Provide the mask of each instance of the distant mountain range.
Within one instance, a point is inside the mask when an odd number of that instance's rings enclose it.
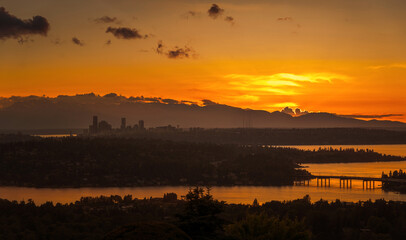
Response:
[[[115,127],[119,127],[121,118],[126,117],[128,125],[132,125],[143,119],[146,127],[152,127],[168,125],[179,126],[183,128],[195,127],[210,128],[239,128],[243,127],[266,128],[339,128],[343,127],[350,128],[406,128],[406,123],[390,121],[382,121],[374,120],[366,121],[337,115],[329,113],[310,113],[295,117],[279,111],[272,112],[244,109],[216,103],[209,100],[203,100],[201,105],[187,101],[179,101],[171,99],[135,97],[124,97],[113,93],[101,96],[92,93],[72,96],[59,96],[54,98],[33,96],[23,97],[0,98],[0,130],[39,129],[86,128],[91,124],[92,116],[97,115],[100,120],[106,120]]]

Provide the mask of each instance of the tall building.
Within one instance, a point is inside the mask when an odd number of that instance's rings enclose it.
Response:
[[[106,121],[101,121],[99,124],[99,132],[108,132],[112,130],[112,126]]]
[[[97,129],[98,123],[98,117],[97,116],[93,116],[93,127],[94,125]]]
[[[126,118],[121,118],[121,128],[122,130],[126,129]]]
[[[98,131],[98,118],[97,116],[93,116],[93,124],[89,126],[89,133],[92,134],[96,134]]]
[[[141,130],[145,129],[144,122],[144,120],[139,120],[139,122],[138,126],[140,130]]]

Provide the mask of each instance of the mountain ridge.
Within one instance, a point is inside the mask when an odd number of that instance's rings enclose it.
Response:
[[[137,97],[125,97],[112,93],[102,96],[91,94],[79,94],[71,96],[61,95],[55,98],[34,96],[22,97],[15,96],[8,98],[0,98],[0,129],[31,129],[86,128],[91,122],[92,115],[98,115],[99,119],[108,121],[115,127],[119,126],[121,117],[126,117],[129,125],[135,124],[141,119],[145,121],[147,127],[153,127],[167,125],[179,126],[185,128],[195,127],[210,128],[239,128],[243,127],[266,128],[329,128],[350,127],[373,128],[406,128],[406,123],[394,121],[369,120],[369,121],[340,116],[332,113],[321,112],[317,113],[308,113],[294,117],[286,113],[278,111],[270,112],[263,110],[244,109],[214,102],[206,99],[200,105],[196,102],[186,101],[179,101],[172,99]]]

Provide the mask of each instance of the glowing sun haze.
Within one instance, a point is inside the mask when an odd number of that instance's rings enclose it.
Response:
[[[274,111],[287,106],[312,111],[330,112],[346,115],[389,115],[385,119],[406,121],[406,33],[405,29],[406,17],[406,0],[252,0],[248,1],[236,0],[211,1],[197,0],[115,0],[34,0],[0,0],[1,13],[0,20],[0,96],[6,97],[14,95],[45,95],[49,96],[93,92],[100,94],[114,92],[127,96],[148,96],[197,101],[203,99],[239,107]],[[8,19],[19,19],[19,25],[10,27]]]

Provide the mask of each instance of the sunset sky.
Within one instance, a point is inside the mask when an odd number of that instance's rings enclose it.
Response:
[[[65,94],[89,93],[104,94],[112,92],[127,96],[146,96],[198,101],[204,99],[239,107],[273,111],[287,107],[349,115],[359,115],[365,119],[386,116],[380,119],[406,121],[406,1],[402,0],[233,0],[206,1],[202,0],[80,0],[0,0],[0,50],[0,96],[7,97],[14,95],[39,95],[54,96]],[[17,23],[11,19],[32,20],[34,16],[42,16],[49,24],[49,29],[28,30],[28,21]],[[1,21],[19,26],[12,29],[4,25]]]

